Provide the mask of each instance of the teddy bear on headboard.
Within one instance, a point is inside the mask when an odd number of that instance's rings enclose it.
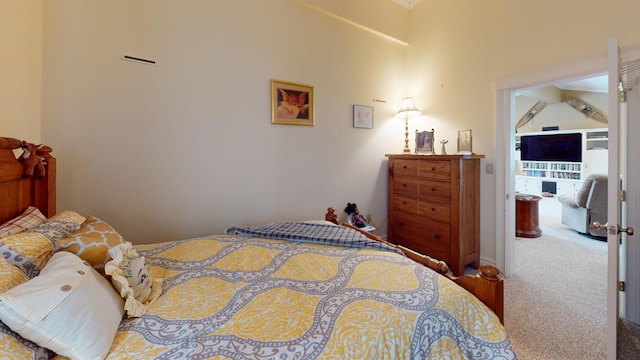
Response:
[[[21,147],[23,152],[19,158],[19,160],[24,166],[24,177],[30,177],[36,174],[40,177],[45,177],[45,168],[44,163],[42,157],[36,154],[38,148],[43,145],[36,145],[32,143],[27,143],[26,141],[22,141]]]

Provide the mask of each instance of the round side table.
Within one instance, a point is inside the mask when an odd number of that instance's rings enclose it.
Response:
[[[538,203],[542,198],[539,196],[530,196],[516,195],[516,237],[535,238],[540,237],[542,233],[539,227],[539,216]]]

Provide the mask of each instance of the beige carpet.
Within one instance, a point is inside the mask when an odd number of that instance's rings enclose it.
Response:
[[[606,359],[606,281],[607,259],[606,243],[583,236],[561,225],[554,203],[546,202],[541,208],[541,227],[543,234],[539,239],[516,238],[516,273],[505,280],[505,326],[520,359],[543,359],[547,360],[560,359]],[[545,200],[558,201],[551,198]]]
[[[620,319],[618,325],[618,335],[617,360],[636,360],[640,358],[640,326],[634,324]]]

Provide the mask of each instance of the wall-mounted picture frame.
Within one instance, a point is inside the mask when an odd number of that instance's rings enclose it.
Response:
[[[300,125],[306,125],[311,126],[315,125],[315,114],[314,87],[310,85],[271,79],[271,102],[272,124]]]
[[[430,131],[420,131],[416,130],[415,145],[415,154],[427,154],[431,155],[434,154],[434,131],[433,129]]]
[[[457,149],[457,153],[469,154],[472,153],[472,134],[471,129],[467,129],[469,130],[462,130],[458,132]]]
[[[358,105],[353,105],[353,128],[362,128],[373,129],[373,120],[374,118],[373,113],[374,109],[370,106]]]

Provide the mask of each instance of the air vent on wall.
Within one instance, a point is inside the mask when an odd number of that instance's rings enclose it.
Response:
[[[121,58],[123,60],[130,61],[142,64],[151,65],[153,65],[158,66],[157,61],[140,57],[123,54]]]

